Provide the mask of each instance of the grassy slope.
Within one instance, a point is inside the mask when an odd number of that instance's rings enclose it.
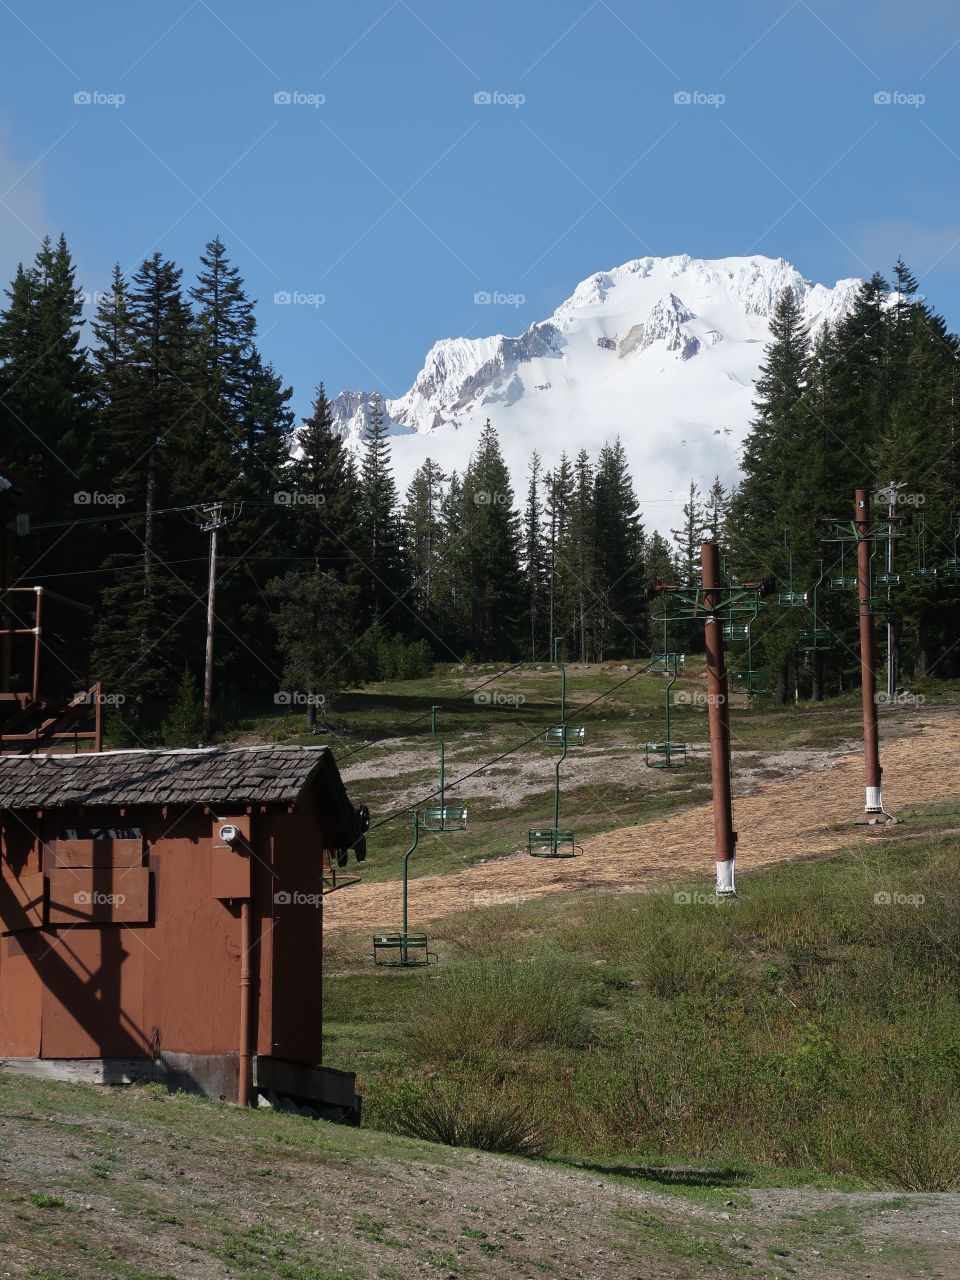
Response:
[[[623,1179],[468,1152],[266,1112],[251,1112],[145,1089],[109,1090],[0,1077],[0,1275],[58,1280],[171,1280],[235,1277],[254,1280],[398,1280],[403,1277],[487,1278],[604,1276],[616,1280],[728,1275],[848,1277],[921,1277],[945,1260],[936,1237],[944,1222],[909,1197],[845,1198],[811,1193],[754,1208],[748,1193],[700,1187],[674,1196]],[[952,1201],[936,1203],[932,1213],[955,1213]],[[896,1232],[873,1233],[896,1221]]]
[[[443,961],[430,971],[373,971],[366,938],[331,938],[326,977],[328,1062],[356,1069],[368,1096],[368,1122],[443,1137],[468,1098],[477,1114],[471,1122],[514,1132],[498,1101],[506,1093],[518,1102],[536,1146],[567,1158],[645,1162],[695,1160],[739,1164],[757,1176],[789,1183],[810,1175],[852,1175],[874,1185],[928,1189],[955,1186],[960,1172],[960,894],[955,885],[953,840],[930,835],[831,859],[744,876],[737,902],[674,901],[673,893],[560,897],[478,911],[438,922],[431,938]],[[873,901],[877,892],[894,895],[890,905]],[[416,1120],[428,1105],[432,1128]],[[934,829],[945,817],[939,810],[928,817]]]

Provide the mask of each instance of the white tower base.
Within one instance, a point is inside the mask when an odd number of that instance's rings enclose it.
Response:
[[[723,861],[717,861],[716,865],[717,873],[716,890],[717,896],[732,896],[736,894],[734,873],[735,869],[735,858]]]

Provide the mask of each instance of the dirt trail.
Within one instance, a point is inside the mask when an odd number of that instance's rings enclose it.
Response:
[[[571,860],[539,860],[517,853],[452,874],[424,876],[410,882],[410,916],[422,923],[462,910],[579,889],[640,890],[654,882],[713,875],[712,809],[709,803],[654,821],[601,834],[584,840],[583,855]],[[822,854],[850,844],[856,833],[849,825],[863,801],[863,756],[852,754],[836,758],[828,769],[816,768],[782,781],[763,783],[754,792],[735,801],[734,820],[739,834],[738,869],[744,871],[814,854]],[[960,712],[950,710],[917,725],[917,732],[883,741],[884,803],[892,812],[913,804],[960,798]],[[325,900],[325,925],[334,930],[373,929],[392,923],[397,915],[398,883],[394,882],[356,885]]]

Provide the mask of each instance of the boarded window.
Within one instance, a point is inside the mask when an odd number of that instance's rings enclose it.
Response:
[[[56,868],[111,868],[126,869],[144,866],[144,841],[140,829],[68,829],[58,834],[57,838],[46,842],[44,856],[45,869],[49,871]]]
[[[64,925],[145,924],[150,923],[150,871],[141,867],[59,867],[50,870],[48,877],[49,890],[48,923],[52,926]]]

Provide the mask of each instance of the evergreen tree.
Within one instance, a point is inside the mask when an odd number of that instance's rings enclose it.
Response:
[[[203,740],[203,705],[196,680],[189,664],[185,664],[180,682],[168,718],[163,722],[162,735],[164,745],[170,747],[194,747]]]
[[[725,527],[729,498],[725,488],[717,475],[708,493],[704,509],[704,534],[707,539],[721,544],[725,537]]]
[[[761,547],[776,547],[781,541],[783,507],[800,463],[802,401],[806,384],[809,346],[801,307],[792,289],[786,289],[778,301],[771,320],[771,341],[766,351],[755,391],[753,419],[742,460],[743,477],[731,515],[735,555],[741,560]]]
[[[403,527],[405,560],[413,589],[412,598],[417,614],[432,627],[436,612],[436,596],[438,581],[438,572],[443,534],[441,508],[446,478],[440,467],[428,457],[415,473],[407,490],[403,514]]]
[[[329,402],[322,381],[318,388],[311,412],[298,434],[299,455],[291,467],[291,484],[296,500],[287,505],[296,512],[294,544],[299,555],[312,558],[326,571],[336,571],[341,580],[349,582],[356,579],[356,566],[351,554],[356,542],[356,526],[358,497],[356,472],[352,457],[339,434],[334,430]]]
[[[638,505],[621,440],[618,436],[612,445],[605,444],[599,455],[594,489],[595,549],[597,592],[601,601],[599,614],[597,656],[601,661],[606,654],[628,654],[636,657],[638,644],[644,644],[646,633],[646,598],[644,576],[644,532],[638,513]]]
[[[350,621],[355,607],[356,588],[345,585],[333,574],[315,569],[291,570],[267,584],[266,594],[277,602],[274,618],[283,666],[284,692],[305,699],[308,726],[314,727],[319,707],[331,707],[342,690],[361,675],[355,630]]]
[[[189,295],[194,305],[191,381],[195,397],[191,413],[196,481],[209,496],[227,498],[237,495],[237,482],[243,473],[237,455],[245,449],[242,428],[256,372],[254,311],[238,269],[230,264],[224,245],[217,236],[206,246],[197,280]]]
[[[523,518],[523,571],[526,589],[529,628],[530,660],[535,661],[542,654],[548,637],[546,552],[543,523],[544,518],[542,493],[543,481],[541,455],[534,449],[529,466],[527,495]]]
[[[114,528],[105,565],[112,579],[102,594],[94,641],[94,663],[106,686],[128,698],[123,714],[136,734],[150,733],[151,708],[171,695],[180,669],[202,651],[202,611],[197,611],[203,587],[189,583],[170,565],[199,550],[186,524],[160,523],[156,511],[196,499],[195,493],[180,487],[188,477],[190,438],[187,417],[192,404],[189,383],[190,316],[180,289],[181,271],[157,252],[140,266],[129,289],[115,271],[113,292],[100,304],[94,331],[98,344],[93,359],[101,376],[96,446],[112,491],[125,495],[124,508],[144,515]]]
[[[470,647],[480,657],[486,659],[506,658],[516,652],[522,625],[523,589],[520,571],[521,519],[514,509],[514,492],[495,429],[487,419],[465,475],[463,504],[465,540],[470,590]]]
[[[592,642],[591,627],[597,598],[603,599],[604,582],[597,583],[598,559],[605,560],[605,551],[600,549],[597,528],[597,498],[594,491],[595,479],[593,468],[586,451],[581,449],[575,462],[563,554],[563,559],[568,571],[566,598],[568,617],[569,652],[577,654],[581,663],[588,660]]]
[[[700,498],[700,491],[695,481],[691,480],[688,493],[688,498],[682,509],[683,520],[680,530],[671,530],[671,535],[676,548],[675,561],[680,585],[691,588],[699,585],[701,569],[701,544],[703,540],[705,527],[705,514]]]
[[[362,566],[363,590],[361,601],[362,616],[368,621],[383,619],[404,596],[397,493],[393,475],[382,398],[378,395],[373,398],[368,426],[364,438],[359,483],[357,530],[358,555]]]
[[[0,315],[0,449],[29,482],[34,509],[42,503],[44,513],[79,514],[73,494],[90,489],[85,467],[93,424],[94,384],[90,365],[81,342],[82,305],[70,252],[62,234],[56,243],[46,236],[30,268],[19,267],[7,296],[10,304]],[[57,568],[66,573],[87,563],[88,546],[85,539],[73,538],[60,549]],[[42,541],[33,540],[34,558],[41,553]]]
[[[467,649],[471,642],[471,602],[470,559],[466,531],[470,524],[465,511],[464,484],[455,470],[450,476],[446,493],[441,500],[439,516],[440,532],[439,552],[436,575],[436,590],[438,630],[443,646],[451,657],[463,656],[463,660],[467,659]]]
[[[546,478],[547,503],[546,507],[547,525],[546,552],[548,595],[548,630],[549,652],[552,658],[556,639],[563,636],[567,607],[571,569],[565,554],[568,543],[568,529],[573,491],[573,474],[569,460],[564,452],[557,466]]]
[[[675,583],[675,566],[670,544],[658,531],[654,531],[647,542],[644,579],[647,591]],[[662,604],[648,612],[647,627],[647,642],[652,653],[666,652],[665,641],[668,646],[671,642],[669,630],[664,638],[663,625],[658,619],[662,611]]]

